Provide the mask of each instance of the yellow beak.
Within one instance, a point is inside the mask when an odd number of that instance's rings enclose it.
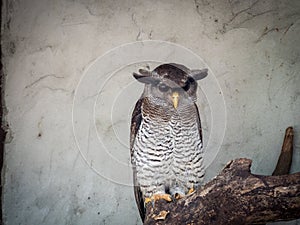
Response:
[[[179,96],[178,92],[173,92],[172,95],[172,100],[174,108],[177,109],[179,100]]]

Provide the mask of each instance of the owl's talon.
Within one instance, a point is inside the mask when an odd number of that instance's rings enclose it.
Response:
[[[163,199],[168,202],[172,201],[172,199],[170,195],[168,194],[156,194],[152,195],[149,199],[149,197],[146,197],[144,203],[145,201],[145,205],[146,204],[150,202],[152,202],[152,204],[156,201],[162,199]]]
[[[151,198],[146,197],[144,203],[145,201],[145,205],[146,204],[152,201]]]
[[[191,194],[195,192],[195,189],[192,187],[188,192],[187,194],[189,194],[187,195]]]
[[[173,200],[172,199],[170,195],[168,194],[155,194],[150,198],[154,201],[158,201],[157,200],[163,199],[169,202]]]
[[[184,197],[185,196],[178,193],[174,193],[176,194],[174,196],[176,200],[178,200]]]

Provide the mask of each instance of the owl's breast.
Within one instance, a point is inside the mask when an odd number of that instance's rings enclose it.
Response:
[[[142,121],[138,130],[133,147],[133,153],[132,162],[136,169],[138,182],[143,186],[151,185],[151,187],[159,185],[164,185],[172,192],[176,191],[184,194],[190,188],[195,184],[199,183],[203,176],[202,159],[202,144],[199,131],[197,110],[190,108],[187,113],[186,108],[178,112],[166,113],[167,117],[161,117],[157,115],[153,119],[153,115],[149,115],[142,110]]]
[[[198,113],[197,108],[192,106],[188,107],[185,107],[179,110],[178,113],[174,114],[170,122],[172,128],[174,143],[172,151],[173,162],[172,165],[172,169],[176,177],[182,176],[178,179],[184,180],[186,179],[193,180],[200,180],[200,178],[195,179],[190,177],[195,177],[195,174],[202,174],[203,168],[202,169],[203,157],[203,150],[201,136],[199,128],[199,117]]]
[[[154,120],[148,116],[144,116],[138,132],[137,133],[133,148],[135,154],[134,157],[136,161],[144,164],[162,164],[159,162],[165,162],[169,157],[173,148],[172,133],[171,127],[169,125],[168,121],[162,120],[164,119],[158,120]]]
[[[176,153],[181,155],[187,159],[188,159],[194,155],[199,153],[202,146],[201,134],[200,133],[198,123],[198,114],[197,114],[191,110],[190,109],[189,113],[183,113],[185,114],[180,113],[174,114],[171,119],[170,124],[173,133],[174,143],[174,147],[173,151],[177,152]]]

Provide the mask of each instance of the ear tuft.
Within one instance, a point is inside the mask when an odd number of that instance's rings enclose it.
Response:
[[[197,70],[192,70],[190,76],[194,78],[196,80],[200,80],[205,78],[208,74],[208,69],[206,68],[207,69]]]
[[[139,73],[145,76],[151,76],[151,71],[143,69],[139,69]]]
[[[149,84],[157,83],[156,82],[156,80],[152,77],[147,74],[148,75],[141,74],[133,73],[134,78],[138,81],[142,83]]]

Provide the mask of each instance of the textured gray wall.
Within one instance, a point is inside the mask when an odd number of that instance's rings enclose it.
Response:
[[[185,60],[193,66],[198,64],[190,61],[182,45],[204,59],[199,65],[209,67],[210,77],[200,82],[199,104],[204,126],[204,134],[208,155],[211,149],[217,149],[208,158],[215,161],[207,163],[207,179],[214,177],[229,160],[240,157],[253,158],[253,172],[261,174],[271,174],[277,160],[286,127],[295,126],[295,148],[292,172],[300,171],[300,88],[300,45],[299,41],[300,23],[300,0],[211,1],[205,0],[126,1],[66,0],[13,0],[4,2],[3,13],[2,38],[6,79],[5,86],[5,101],[7,109],[5,120],[9,128],[5,147],[4,184],[3,202],[4,206],[4,220],[6,225],[25,224],[140,224],[130,184],[131,176],[128,145],[130,113],[143,88],[131,78],[131,73],[146,63],[124,64],[123,59],[145,53],[143,46],[147,47],[146,55],[155,60]],[[146,40],[160,40],[170,47],[165,52],[157,42],[138,43],[128,50],[121,48],[114,49],[108,58],[97,58],[110,50],[126,43]],[[171,52],[178,47],[185,52]],[[158,63],[147,61],[151,68]],[[107,76],[115,69],[114,76]],[[170,55],[162,55],[171,49]]]

